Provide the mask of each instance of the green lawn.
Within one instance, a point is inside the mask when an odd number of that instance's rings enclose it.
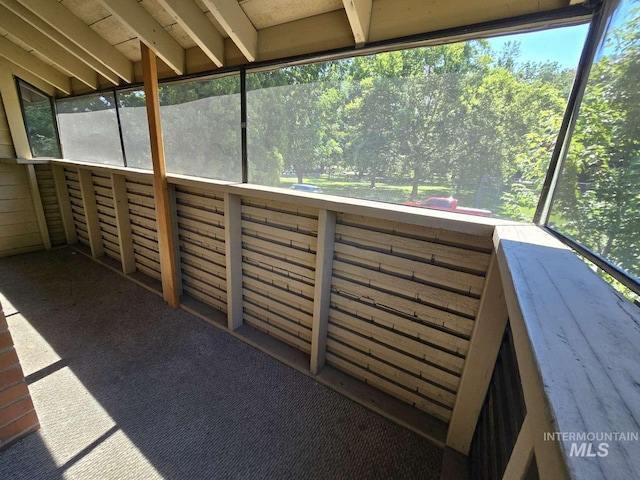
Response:
[[[412,185],[398,185],[376,182],[376,188],[371,189],[369,181],[358,182],[333,179],[328,179],[326,175],[316,177],[304,177],[304,183],[322,187],[323,193],[327,194],[399,204],[409,201],[412,189]],[[452,190],[448,187],[441,185],[419,186],[417,201],[431,197],[448,197],[452,195]],[[476,191],[464,191],[457,197],[461,206],[469,207],[473,206],[476,195]],[[298,182],[296,177],[281,177],[279,186],[285,188]],[[521,206],[520,209],[523,215],[531,221],[535,211],[535,207]],[[498,208],[493,212],[493,216],[507,218],[502,209]],[[561,218],[551,218],[557,222]]]
[[[323,176],[305,178],[304,183],[320,186],[324,193],[334,195],[366,199],[391,203],[402,203],[410,200],[410,196],[412,189],[412,185],[393,185],[380,182],[376,182],[376,188],[371,189],[369,182],[365,182],[343,181],[331,179],[331,180]],[[432,196],[443,196],[447,197],[451,194],[450,189],[442,186],[420,186],[418,192],[419,192],[418,199],[425,199]],[[280,186],[285,188],[293,184],[297,183],[297,179],[289,177],[280,177]]]

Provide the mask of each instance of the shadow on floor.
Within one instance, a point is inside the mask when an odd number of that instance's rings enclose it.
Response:
[[[69,248],[0,259],[0,291],[19,313],[7,316],[43,428],[0,454],[0,478],[190,478],[439,478],[442,451],[420,436],[393,423],[182,310],[170,310],[160,298]]]

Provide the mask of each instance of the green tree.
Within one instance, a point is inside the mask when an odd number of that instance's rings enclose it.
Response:
[[[593,66],[574,132],[553,209],[560,217],[555,226],[636,276],[640,276],[640,178],[640,89],[637,84],[640,72],[640,9],[635,8],[624,23],[608,33],[601,57]]]

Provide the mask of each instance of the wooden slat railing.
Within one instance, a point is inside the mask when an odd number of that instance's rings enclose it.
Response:
[[[606,458],[579,460],[569,456],[571,446],[564,442],[542,440],[542,433],[559,430],[638,430],[638,402],[638,392],[627,381],[635,376],[624,359],[640,359],[637,308],[616,295],[576,257],[538,227],[511,222],[355,200],[248,185],[236,185],[169,174],[183,300],[195,312],[191,298],[210,308],[202,317],[343,391],[344,380],[331,380],[339,370],[395,398],[394,410],[404,403],[433,418],[426,425],[416,416],[416,430],[467,455],[486,399],[493,398],[494,416],[507,405],[505,368],[493,374],[508,316],[527,415],[518,428],[510,428],[512,445],[500,459],[505,478],[521,478],[536,473],[542,478],[597,478],[593,472],[640,472],[628,446],[610,455],[623,465],[622,470]],[[158,280],[161,276],[150,173],[56,160],[65,170],[67,192],[79,243],[90,246],[86,213],[95,210],[106,254],[121,260],[123,273],[134,273],[124,265],[131,255],[133,268]],[[84,205],[77,168],[91,169],[96,206]],[[610,375],[604,355],[614,338],[626,345],[621,359],[616,356],[612,363],[622,374]],[[586,421],[579,398],[608,404],[594,422]],[[589,360],[583,366],[572,352],[575,347]],[[584,307],[596,297],[608,310],[601,306]],[[592,320],[587,329],[575,313]],[[352,396],[360,399],[374,391],[370,389]],[[109,180],[126,177],[124,195],[121,183]],[[415,428],[403,412],[402,424]],[[609,385],[609,393],[603,394],[598,383]],[[575,288],[576,283],[586,288],[586,296]],[[570,345],[566,353],[550,353]],[[571,396],[566,384],[581,395]]]

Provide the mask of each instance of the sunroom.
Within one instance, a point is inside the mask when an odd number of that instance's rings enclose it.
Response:
[[[640,89],[640,2],[636,0],[570,1],[277,0],[0,0],[0,305],[0,478],[452,478],[559,479],[640,478]]]

